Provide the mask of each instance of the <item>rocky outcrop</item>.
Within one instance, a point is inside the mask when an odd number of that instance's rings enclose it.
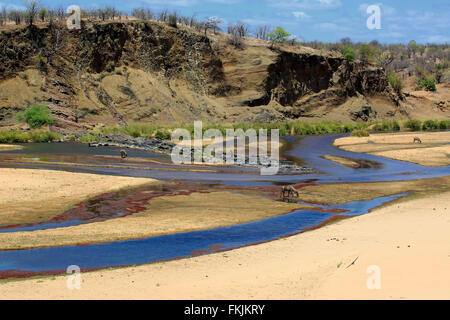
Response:
[[[55,128],[83,129],[96,122],[122,125],[136,121],[140,121],[158,124],[170,124],[201,119],[213,123],[247,121],[275,121],[308,117],[326,118],[349,100],[364,96],[363,103],[344,112],[347,120],[367,121],[381,115],[372,97],[382,97],[394,115],[399,101],[392,92],[383,70],[377,67],[356,62],[349,63],[338,53],[322,53],[316,50],[297,47],[270,48],[264,41],[249,45],[242,50],[233,49],[227,43],[225,35],[217,35],[210,38],[189,28],[173,28],[158,22],[129,21],[93,24],[78,30],[67,30],[63,27],[53,26],[40,28],[30,27],[0,32],[0,87],[10,79],[23,77],[22,73],[31,68],[38,69],[41,78],[34,81],[34,87],[39,86],[39,96],[32,90],[21,100],[2,99],[2,94],[8,95],[7,90],[0,90],[0,121],[12,116],[15,110],[23,110],[25,103],[38,102],[52,103],[51,111],[59,121]]]

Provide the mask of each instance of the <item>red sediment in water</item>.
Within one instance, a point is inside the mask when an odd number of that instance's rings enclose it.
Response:
[[[166,196],[188,195],[194,193],[206,193],[219,190],[238,191],[258,191],[270,197],[278,199],[280,191],[280,186],[234,186],[177,182],[175,183],[160,184],[144,186],[123,191],[111,192],[94,197],[77,204],[72,208],[57,216],[47,221],[33,224],[26,223],[4,226],[0,226],[0,229],[6,229],[30,226],[46,223],[55,223],[76,220],[81,220],[89,223],[103,221],[114,218],[122,217],[138,213],[148,209],[150,201],[155,198]],[[315,183],[302,183],[294,185],[298,189],[313,185]],[[320,209],[315,211],[322,211]]]

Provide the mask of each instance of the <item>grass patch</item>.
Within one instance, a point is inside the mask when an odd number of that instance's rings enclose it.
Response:
[[[366,130],[354,130],[351,135],[353,136],[360,137],[368,137],[370,135],[368,131]]]
[[[44,142],[49,142],[56,141],[61,139],[61,135],[52,132],[46,131],[29,131],[29,132],[13,130],[14,131],[0,131],[0,143],[12,144],[13,143],[22,143],[35,142],[39,143]]]
[[[89,134],[85,135],[82,135],[79,139],[80,142],[85,143],[98,143],[100,140],[99,136],[94,134],[95,135]]]

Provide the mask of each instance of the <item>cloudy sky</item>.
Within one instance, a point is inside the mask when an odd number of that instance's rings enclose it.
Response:
[[[375,39],[383,43],[407,42],[412,39],[420,43],[450,43],[450,0],[386,0],[381,2],[366,0],[129,0],[125,1],[111,0],[41,0],[42,4],[48,7],[78,5],[83,8],[114,6],[118,9],[129,12],[134,8],[147,7],[156,11],[167,8],[188,16],[195,14],[198,19],[204,19],[213,16],[221,18],[226,24],[241,21],[245,22],[254,27],[263,24],[267,24],[273,27],[278,26],[284,27],[287,31],[301,39],[308,41],[316,40],[325,41],[337,41],[342,38],[349,37],[355,41],[370,41]],[[378,5],[381,10],[381,29],[368,30],[366,22],[370,15],[366,10],[369,5]],[[0,6],[6,6],[10,8],[23,6],[23,0],[0,0]]]

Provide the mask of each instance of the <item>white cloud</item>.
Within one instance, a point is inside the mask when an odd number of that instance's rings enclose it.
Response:
[[[314,10],[333,9],[343,6],[340,0],[289,0],[287,1],[274,2],[272,1],[267,1],[269,6],[274,7],[280,8],[299,9],[301,10],[306,9]]]
[[[300,20],[305,20],[310,18],[310,16],[304,12],[302,11],[295,11],[291,13],[296,17],[294,18],[296,18]]]

